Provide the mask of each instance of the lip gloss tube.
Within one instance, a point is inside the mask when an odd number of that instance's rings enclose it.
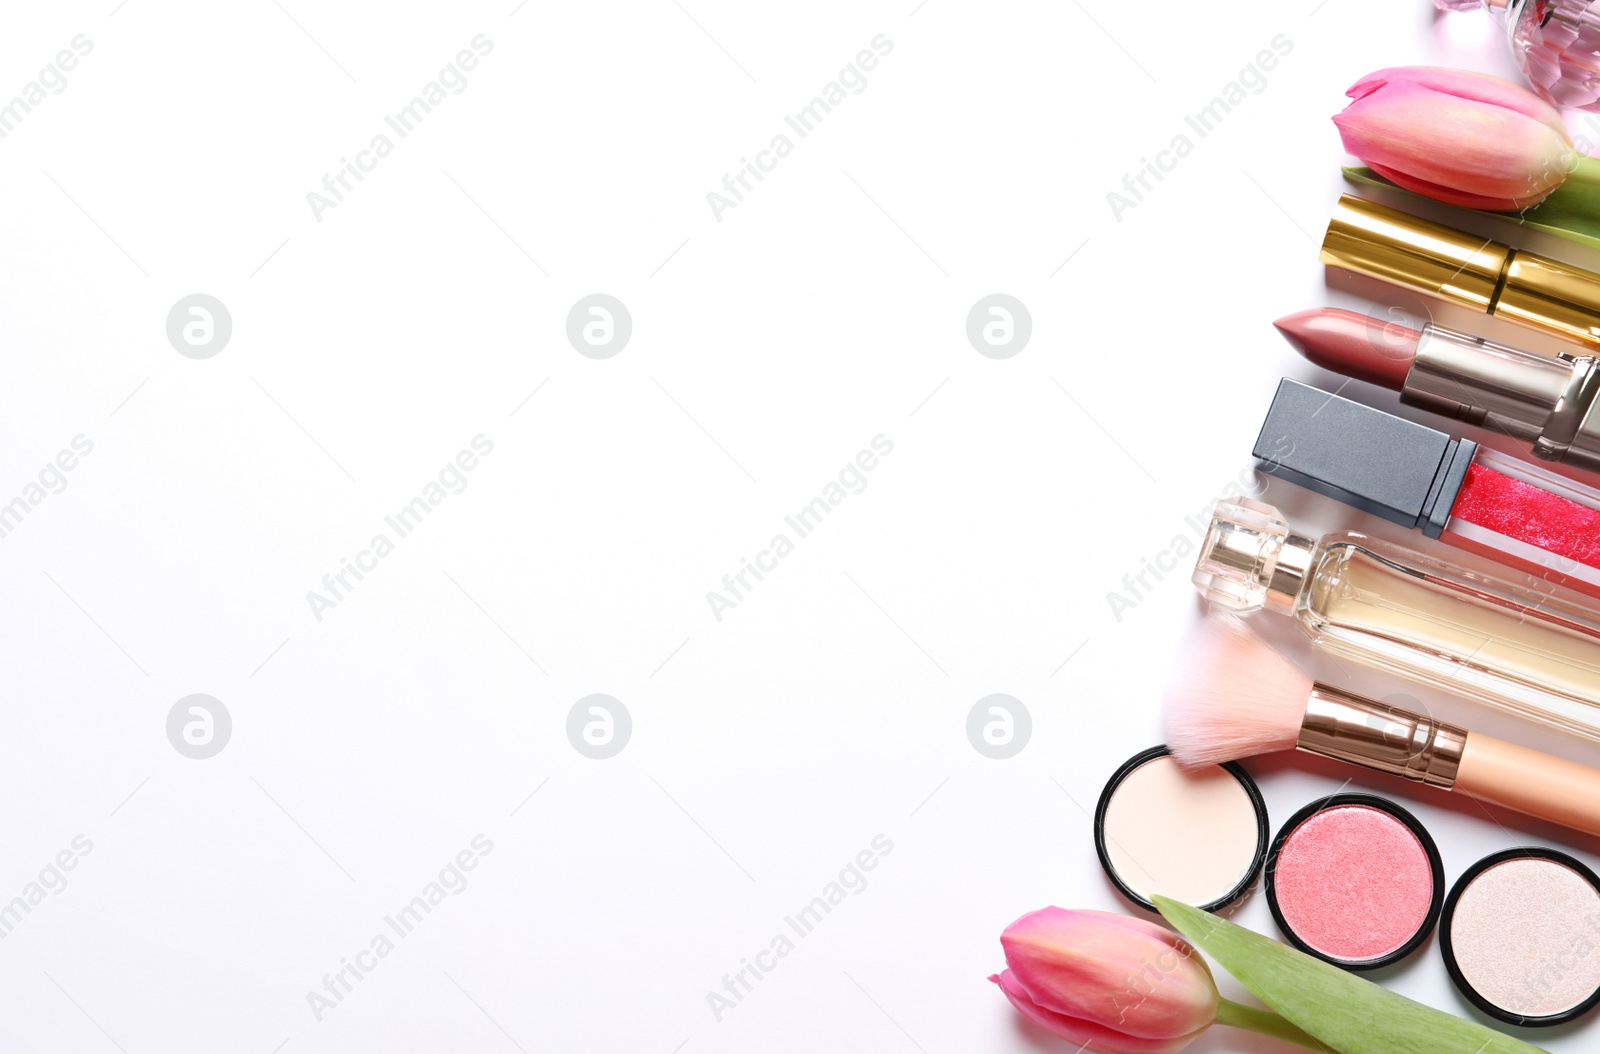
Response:
[[[1282,380],[1252,452],[1264,471],[1536,577],[1600,598],[1600,493],[1542,468],[1483,449],[1476,444],[1287,378]]]

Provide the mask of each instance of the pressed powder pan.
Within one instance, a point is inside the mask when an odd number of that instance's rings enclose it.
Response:
[[[1270,831],[1265,803],[1253,779],[1236,763],[1188,769],[1180,765],[1164,745],[1137,754],[1116,771],[1100,796],[1094,819],[1094,838],[1101,865],[1117,889],[1136,905],[1155,911],[1151,896],[1158,894],[1212,911],[1230,904],[1247,891],[1261,871]]]
[[[1445,884],[1441,859],[1433,839],[1413,815],[1395,803],[1371,794],[1336,794],[1311,803],[1289,819],[1275,840],[1267,864],[1267,899],[1275,920],[1290,943],[1311,955],[1348,970],[1368,970],[1395,963],[1420,947],[1437,924],[1444,896]]]
[[[1547,1026],[1571,1021],[1600,1003],[1600,877],[1576,858],[1549,848],[1523,847],[1491,854],[1466,871],[1451,890],[1441,926],[1441,951],[1454,985],[1479,1009],[1501,1021],[1520,1026]]]

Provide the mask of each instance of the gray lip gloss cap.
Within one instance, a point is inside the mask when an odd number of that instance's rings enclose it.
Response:
[[[1420,528],[1430,537],[1440,536],[1478,445],[1285,377],[1280,384],[1253,451],[1262,470],[1409,528]]]

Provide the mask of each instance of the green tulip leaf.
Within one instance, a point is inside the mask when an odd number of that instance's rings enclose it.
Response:
[[[1203,950],[1271,1009],[1338,1054],[1536,1054],[1540,1049],[1484,1026],[1428,1007],[1243,927],[1193,907],[1158,896],[1153,898],[1162,915],[1191,943]]]
[[[1570,178],[1538,205],[1513,213],[1466,210],[1571,240],[1594,249],[1600,249],[1600,187],[1586,179]],[[1365,167],[1346,167],[1342,170],[1345,177],[1353,183],[1389,188],[1417,197],[1427,197],[1398,186]]]

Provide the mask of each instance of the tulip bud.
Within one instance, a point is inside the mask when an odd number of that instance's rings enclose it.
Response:
[[[1041,1026],[1086,1049],[1101,1054],[1165,1054],[1179,1050],[1217,1019],[1219,993],[1208,967],[1189,944],[1163,927],[1138,919],[1096,911],[1069,911],[1051,906],[1024,916],[1005,929],[1001,939],[1009,969],[991,978],[1020,1012]]]
[[[1333,118],[1347,149],[1377,173],[1405,189],[1458,206],[1493,211],[1515,211],[1537,204],[1563,183],[1581,160],[1555,108],[1528,90],[1507,80],[1475,72],[1433,67],[1402,67],[1381,70],[1359,80],[1347,93],[1354,101]]]

